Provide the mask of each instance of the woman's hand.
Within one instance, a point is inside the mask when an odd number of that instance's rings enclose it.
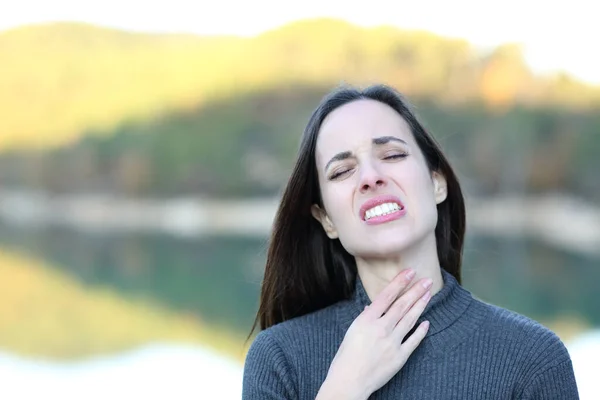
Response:
[[[428,279],[420,280],[406,291],[414,276],[414,270],[403,270],[390,283],[376,298],[354,321],[349,328],[330,366],[327,377],[320,390],[317,399],[365,399],[385,384],[403,367],[407,360],[425,336],[430,324],[425,320],[403,344],[402,340],[413,327],[429,301],[432,281]]]

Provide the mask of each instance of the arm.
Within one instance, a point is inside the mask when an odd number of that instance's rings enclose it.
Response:
[[[266,331],[262,331],[257,336],[251,346],[246,357],[243,374],[242,395],[242,400],[293,400],[298,398],[295,381],[295,375],[282,349],[270,332]]]
[[[540,400],[544,399],[567,400],[578,400],[579,396],[571,360],[567,359],[561,363],[542,372],[534,378],[528,386],[526,386],[521,397],[522,400]]]

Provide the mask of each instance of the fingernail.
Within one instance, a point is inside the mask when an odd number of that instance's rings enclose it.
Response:
[[[413,279],[415,275],[415,271],[411,269],[409,269],[406,274],[406,279],[411,280]]]
[[[429,289],[432,285],[433,281],[432,280],[428,278],[428,279],[423,282],[423,286],[425,289]]]
[[[421,299],[426,302],[430,299],[431,295],[431,292],[428,290],[422,297]]]
[[[428,330],[430,324],[429,321],[424,321],[422,324],[423,329]]]

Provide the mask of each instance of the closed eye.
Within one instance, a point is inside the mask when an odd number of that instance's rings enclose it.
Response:
[[[335,173],[330,176],[329,178],[330,180],[334,180],[343,175],[351,171],[349,170],[351,169],[346,169],[348,170],[343,170]]]
[[[386,160],[397,160],[402,159],[408,156],[408,153],[395,153],[397,154],[392,154],[387,156],[382,159]],[[351,171],[353,169],[349,169],[343,170],[333,173],[329,178],[329,180],[334,180]]]
[[[394,154],[384,157],[384,160],[386,160],[401,159],[406,157],[409,155],[406,153],[401,153],[399,154]]]

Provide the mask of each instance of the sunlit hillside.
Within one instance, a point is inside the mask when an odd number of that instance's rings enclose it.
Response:
[[[487,105],[500,108],[516,103],[555,104],[578,108],[599,104],[600,88],[585,87],[567,77],[545,78],[531,76],[517,47],[508,45],[490,54],[479,54],[467,42],[447,39],[423,32],[402,31],[390,28],[363,29],[344,22],[326,19],[295,23],[253,38],[207,37],[130,33],[86,25],[66,23],[24,27],[0,33],[0,149],[17,148],[37,149],[69,143],[83,135],[95,132],[113,132],[116,127],[126,122],[144,120],[168,113],[197,108],[208,102],[227,99],[241,93],[285,87],[299,83],[330,87],[343,81],[359,84],[380,81],[394,85],[407,94],[452,103],[484,100]]]

